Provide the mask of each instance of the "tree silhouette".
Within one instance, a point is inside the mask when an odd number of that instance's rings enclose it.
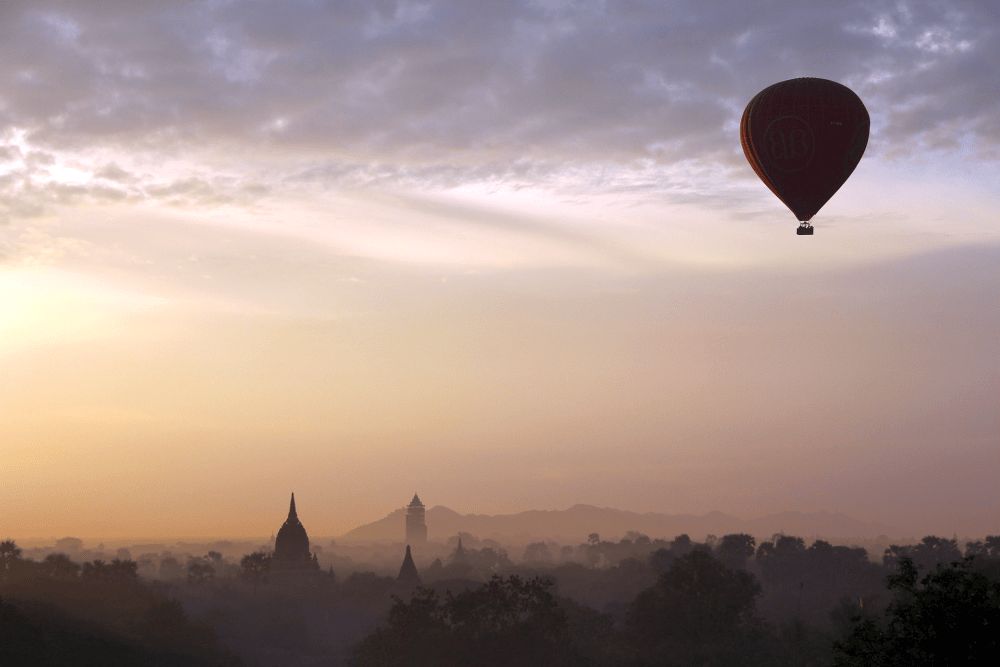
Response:
[[[246,555],[240,560],[240,576],[246,581],[251,583],[255,592],[260,584],[266,582],[271,563],[271,558],[269,554],[259,551]]]
[[[4,581],[8,579],[10,575],[17,567],[21,561],[22,551],[13,540],[8,539],[0,542],[0,581]]]
[[[559,606],[551,591],[553,581],[540,578],[525,579],[515,576],[507,578],[496,577],[478,588],[454,594],[448,592],[443,600],[431,589],[418,589],[408,603],[396,598],[387,623],[359,644],[354,652],[354,664],[358,666],[457,667],[468,665],[491,667],[526,664],[531,665],[576,665],[581,663],[570,646],[566,614]]]
[[[716,664],[753,664],[753,645],[759,638],[760,623],[755,615],[755,599],[761,590],[753,576],[747,572],[729,569],[704,550],[696,549],[676,560],[670,570],[661,576],[655,585],[639,594],[628,610],[626,620],[627,629],[645,664],[665,665]]]
[[[660,574],[666,573],[670,569],[677,558],[671,550],[666,548],[661,548],[651,553],[648,559],[649,564],[655,573]]]
[[[192,584],[199,585],[209,582],[215,577],[215,568],[210,563],[203,559],[194,558],[190,560],[187,567],[187,581]]]
[[[995,665],[1000,654],[1000,584],[973,570],[969,559],[937,567],[921,579],[917,565],[911,559],[904,557],[897,562],[898,573],[889,576],[888,586],[894,593],[893,600],[882,618],[867,618],[858,613],[848,636],[835,645],[835,664],[839,667],[906,667],[924,665],[939,667],[974,665]]]
[[[966,549],[965,555],[986,558],[1000,559],[1000,536],[992,535],[981,541],[967,542]]]
[[[183,569],[179,561],[174,556],[166,555],[160,561],[158,570],[160,579],[169,580],[180,579],[183,575]]]
[[[60,553],[49,554],[42,562],[40,569],[43,575],[49,578],[62,580],[78,578],[81,567],[71,560],[67,555]]]
[[[98,580],[122,582],[133,582],[137,580],[138,565],[135,561],[116,558],[109,562],[98,559],[83,564],[81,572],[81,578],[87,580]]]
[[[552,561],[552,554],[548,545],[543,542],[533,542],[526,546],[523,558],[524,562],[539,563],[548,563]]]
[[[715,555],[725,566],[735,569],[744,569],[748,560],[754,556],[756,540],[752,535],[741,533],[724,535],[718,542],[715,548]]]
[[[883,561],[887,567],[895,567],[904,559],[908,559],[920,570],[927,572],[932,570],[939,565],[958,561],[963,558],[956,539],[950,539],[934,536],[925,536],[918,545],[892,545],[884,552]]]
[[[683,556],[694,550],[695,545],[691,538],[686,534],[682,534],[675,537],[670,546],[670,550],[676,558],[677,557]]]

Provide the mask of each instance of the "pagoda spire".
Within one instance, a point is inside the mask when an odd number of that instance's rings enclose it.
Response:
[[[294,492],[292,492],[291,495],[290,505],[288,519],[293,520],[291,519],[297,520],[297,515],[295,501]]]
[[[451,557],[452,564],[465,564],[466,560],[466,552],[464,548],[461,533],[459,533],[457,546]]]
[[[402,583],[407,584],[419,584],[421,580],[412,557],[410,545],[407,545],[405,555],[397,580]]]

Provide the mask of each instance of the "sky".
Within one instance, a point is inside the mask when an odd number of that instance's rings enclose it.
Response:
[[[842,512],[911,534],[1000,533],[1000,225],[1000,16],[990,1],[898,1],[412,2],[36,0],[0,3],[0,533],[4,537],[228,537],[271,534],[281,523],[292,490],[309,533],[333,536],[404,505],[416,489],[427,504],[482,514],[592,504],[667,513],[721,511],[747,517],[788,510]],[[739,149],[738,122],[747,100],[770,83],[800,76],[831,78],[856,90],[873,118],[868,151],[850,180],[814,220],[816,236],[796,237],[794,216],[758,181]]]

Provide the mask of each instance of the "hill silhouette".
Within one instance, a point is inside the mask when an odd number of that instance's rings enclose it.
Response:
[[[858,520],[842,514],[826,512],[784,512],[751,519],[743,519],[716,511],[701,515],[688,514],[642,513],[583,504],[578,504],[563,510],[532,510],[509,514],[462,514],[444,506],[436,506],[427,510],[428,538],[435,541],[443,541],[459,532],[468,532],[478,537],[506,541],[526,541],[547,539],[576,543],[584,541],[590,533],[598,533],[605,539],[619,539],[629,531],[637,531],[653,537],[671,537],[685,533],[696,539],[711,535],[745,532],[760,537],[781,533],[828,538],[871,538],[894,533],[890,527]],[[381,519],[358,527],[340,536],[338,540],[346,542],[402,542],[405,510],[401,507]]]

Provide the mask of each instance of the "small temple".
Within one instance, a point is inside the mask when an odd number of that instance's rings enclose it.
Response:
[[[455,565],[463,565],[467,564],[468,557],[463,545],[461,534],[459,534],[457,546],[450,559],[451,563]]]
[[[297,514],[295,496],[292,492],[288,515],[277,534],[271,564],[271,570],[273,574],[315,572],[319,570],[318,560],[315,554],[311,553],[309,539],[306,531]]]
[[[407,545],[403,562],[400,569],[397,581],[406,585],[419,585],[421,580],[412,557],[410,545]]]

